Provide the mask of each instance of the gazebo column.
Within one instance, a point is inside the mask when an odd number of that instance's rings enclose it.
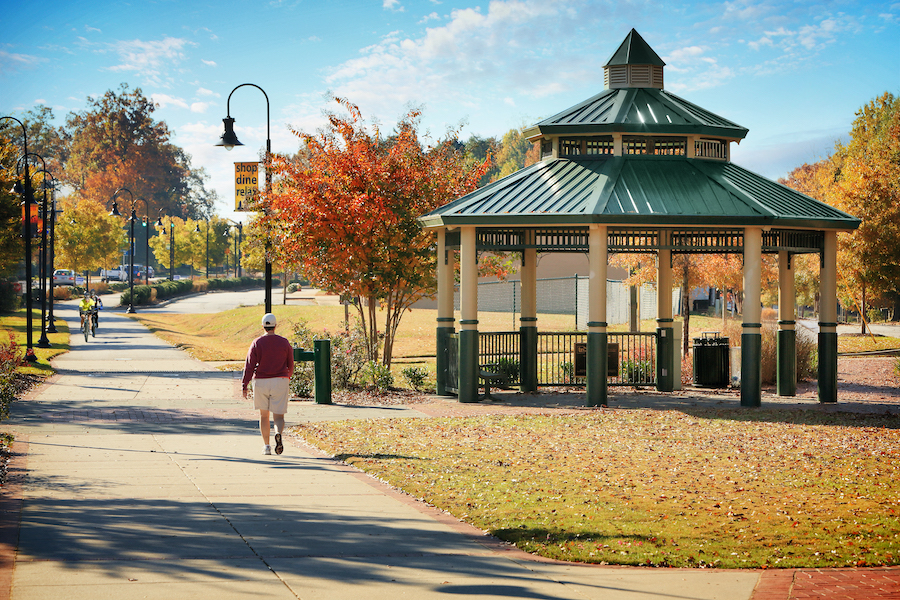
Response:
[[[833,231],[825,231],[824,236],[824,243],[820,271],[820,292],[818,348],[819,352],[818,365],[818,393],[819,401],[825,403],[832,403],[837,402],[837,365],[838,361],[837,324],[837,269],[836,265],[837,251],[837,234]]]
[[[523,252],[520,274],[521,280],[520,350],[520,391],[525,392],[536,392],[538,383],[537,344],[537,278],[536,274],[537,252],[535,248],[526,248]],[[534,232],[530,230],[526,232],[529,238],[533,238]]]
[[[744,292],[742,333],[741,340],[741,406],[756,407],[761,405],[761,287],[762,231],[760,227],[749,227],[744,230],[744,248],[743,252],[744,272]]]
[[[453,250],[449,250],[446,246],[446,229],[442,228],[437,231],[437,305],[436,360],[436,394],[441,395],[447,395],[449,368],[449,336],[455,332],[454,303],[454,271],[455,255]]]
[[[674,382],[673,362],[676,350],[673,334],[674,325],[672,299],[672,258],[670,249],[660,249],[658,253],[657,282],[657,390],[662,391],[674,391],[675,387]],[[668,247],[670,234],[667,230],[660,233],[660,244]]]
[[[476,228],[473,226],[461,227],[460,258],[460,309],[461,314],[459,340],[459,357],[458,366],[459,372],[458,397],[460,402],[478,402],[478,396],[478,305],[478,275],[476,245]]]
[[[796,354],[795,289],[794,273],[788,251],[779,251],[779,313],[777,345],[777,392],[779,396],[796,396]]]
[[[589,317],[587,338],[586,373],[586,385],[587,407],[607,405],[608,389],[607,375],[608,365],[607,334],[607,289],[608,245],[607,225],[592,225],[589,232]]]

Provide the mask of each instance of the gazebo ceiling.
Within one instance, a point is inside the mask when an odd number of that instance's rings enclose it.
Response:
[[[502,226],[560,224],[583,225],[594,223],[664,226],[668,225],[710,227],[758,226],[849,230],[858,226],[859,220],[827,205],[731,163],[674,157],[641,156],[611,157],[600,158],[556,159],[537,163],[469,194],[422,217],[421,221],[425,227],[468,225]]]

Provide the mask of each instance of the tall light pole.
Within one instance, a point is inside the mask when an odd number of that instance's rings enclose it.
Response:
[[[48,207],[47,198],[47,175],[53,178],[52,174],[48,171],[43,158],[35,154],[31,155],[42,159],[41,160],[45,167],[34,174],[42,173],[44,174],[42,185],[43,196],[42,203],[42,216],[43,220],[42,229],[42,238],[40,256],[41,265],[40,268],[41,290],[41,336],[38,342],[38,347],[50,349],[51,345],[47,336],[47,280],[48,272],[47,261],[48,257],[47,236],[47,224],[48,220],[47,211]]]
[[[113,207],[110,213],[111,216],[122,216],[118,209],[116,199],[121,192],[129,192],[131,203],[131,212],[129,220],[130,226],[129,271],[128,269],[129,289],[129,306],[126,312],[132,314],[136,312],[134,308],[134,295],[133,291],[134,287],[134,224],[136,220],[136,214],[134,205],[135,199],[132,192],[127,188],[122,187],[115,191],[112,198],[113,203]]]
[[[230,93],[227,100],[227,115],[223,122],[225,130],[219,141],[216,145],[231,150],[235,146],[243,145],[237,138],[234,132],[234,120],[230,115],[230,98],[236,90],[245,86],[252,86],[262,92],[265,97],[267,106],[267,133],[265,163],[265,177],[266,183],[265,192],[269,192],[271,181],[271,172],[270,168],[271,152],[270,123],[270,106],[267,94],[260,86],[250,83],[246,83],[236,86]],[[272,309],[272,279],[271,260],[269,254],[269,242],[267,238],[265,256],[265,313],[270,313]]]
[[[31,363],[37,360],[32,343],[32,336],[33,328],[31,308],[32,299],[31,288],[32,269],[31,264],[31,238],[30,215],[31,207],[34,203],[33,189],[32,188],[28,162],[27,130],[23,122],[13,116],[3,116],[0,120],[7,119],[15,121],[21,126],[23,135],[24,176],[22,183],[17,182],[12,190],[22,196],[24,209],[23,214],[23,227],[26,279],[25,299],[26,313],[26,352],[25,359]]]
[[[208,280],[209,278],[209,218],[205,219],[206,227],[206,268],[205,275]],[[198,222],[195,227],[195,233],[201,233]]]
[[[58,214],[62,212],[57,210],[55,201],[56,181],[55,179],[51,185],[50,239],[50,251],[48,268],[50,275],[49,309],[48,316],[47,333],[57,333],[54,316],[54,282],[53,277],[55,261],[55,228]]]
[[[145,250],[145,284],[149,286],[149,233],[150,229],[149,214],[149,205],[146,199],[142,198],[138,198],[137,200],[142,201],[145,206],[145,213],[146,221],[141,223],[146,228]]]

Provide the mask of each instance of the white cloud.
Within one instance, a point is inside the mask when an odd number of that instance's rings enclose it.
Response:
[[[383,8],[386,10],[390,10],[396,12],[404,12],[405,8],[400,4],[399,0],[383,0]]]
[[[440,20],[441,17],[435,12],[433,12],[429,14],[420,19],[418,23],[421,24],[427,23],[427,22],[435,20]]]
[[[201,59],[201,62],[206,65],[214,67],[218,64],[214,61],[209,60]]]
[[[111,45],[114,51],[118,53],[121,63],[107,68],[112,71],[133,71],[143,77],[148,83],[156,85],[164,85],[164,75],[168,69],[184,59],[183,48],[194,44],[183,39],[166,37],[161,40],[155,41],[148,41],[136,40],[115,42]]]
[[[100,29],[86,25],[84,28],[86,32],[91,33],[103,33]]]
[[[559,3],[542,0],[493,0],[484,13],[480,8],[454,9],[445,24],[427,28],[420,37],[403,37],[396,32],[386,35],[381,42],[362,49],[359,56],[335,67],[326,77],[326,83],[336,95],[349,97],[362,106],[376,105],[376,110],[406,105],[411,99],[424,104],[453,102],[462,107],[475,106],[474,97],[487,89],[501,89],[504,96],[513,91],[537,98],[593,79],[602,88],[602,72],[596,68],[596,57],[586,55],[584,46],[576,48],[570,43],[573,29],[584,27],[597,10],[590,2]],[[391,118],[398,115],[394,108],[387,114]]]
[[[17,68],[29,69],[46,60],[39,57],[25,54],[11,53],[0,50],[0,73],[7,73],[11,71],[17,70]]]
[[[205,113],[211,104],[207,102],[195,102],[190,105],[191,112],[198,113]]]
[[[156,93],[150,94],[150,99],[164,109],[170,107],[187,108],[189,107],[187,102],[181,98],[177,98],[166,94]]]
[[[679,93],[690,90],[706,89],[719,86],[734,76],[734,72],[732,68],[720,65],[717,59],[707,55],[709,48],[694,45],[673,50],[662,59],[666,62],[667,79],[665,89]],[[673,73],[678,75],[675,77],[670,77]]]
[[[221,94],[205,88],[201,87],[197,89],[196,94],[198,96],[204,96],[221,97]]]

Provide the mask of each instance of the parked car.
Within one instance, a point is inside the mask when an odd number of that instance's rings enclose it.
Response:
[[[121,265],[113,269],[102,269],[100,272],[100,277],[102,282],[117,281],[125,281],[129,280],[127,276],[128,270],[127,266]]]
[[[75,274],[73,270],[67,269],[56,269],[53,274],[53,281],[54,285],[66,285],[75,286]]]

